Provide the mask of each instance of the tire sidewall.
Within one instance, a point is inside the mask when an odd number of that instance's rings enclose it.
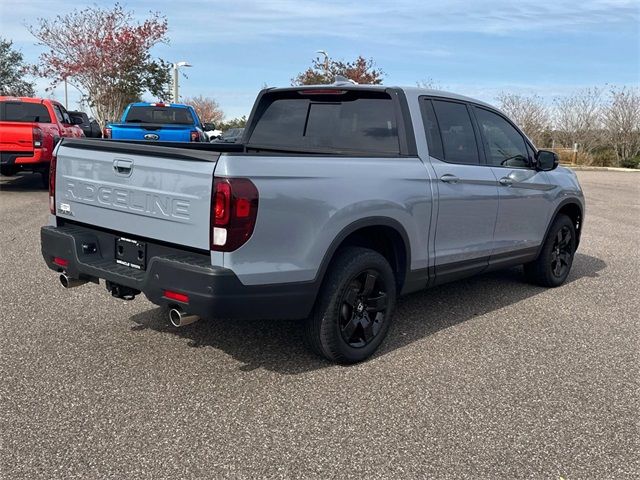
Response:
[[[391,268],[385,258],[373,250],[360,249],[359,253],[349,261],[345,269],[340,272],[334,272],[340,281],[333,283],[332,291],[326,291],[329,301],[325,308],[321,326],[323,333],[322,338],[330,340],[322,343],[322,348],[328,356],[337,357],[342,363],[354,363],[362,361],[371,356],[384,340],[389,330],[395,309],[396,295],[395,277]],[[366,269],[374,269],[383,279],[388,300],[384,318],[384,322],[375,338],[367,346],[356,348],[351,346],[343,339],[340,327],[340,312],[343,296],[353,280]]]
[[[552,227],[546,240],[542,254],[540,259],[543,261],[544,271],[548,284],[555,287],[561,285],[565,282],[571,271],[576,248],[576,235],[575,228],[570,218],[564,215],[562,215],[557,218]],[[551,268],[551,257],[554,244],[554,240],[559,231],[566,226],[569,228],[571,233],[571,253],[566,271],[564,275],[560,277],[554,275]]]

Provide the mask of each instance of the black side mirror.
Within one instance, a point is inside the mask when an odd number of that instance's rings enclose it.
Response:
[[[545,171],[549,171],[553,170],[557,167],[559,163],[559,159],[558,155],[554,152],[545,150],[539,150],[536,155],[536,166],[538,170]]]
[[[76,116],[72,116],[71,119],[71,124],[74,125],[81,125],[84,123],[82,117]]]
[[[204,123],[203,126],[204,130],[207,131],[211,131],[216,129],[214,123]]]

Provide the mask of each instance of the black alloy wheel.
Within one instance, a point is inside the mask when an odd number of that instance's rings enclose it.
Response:
[[[354,348],[362,348],[369,344],[379,333],[384,322],[387,305],[387,295],[384,279],[378,271],[371,269],[367,269],[356,276],[352,281],[342,297],[340,312],[340,329],[343,340],[350,346]]]

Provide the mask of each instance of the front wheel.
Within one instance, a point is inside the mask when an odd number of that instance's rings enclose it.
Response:
[[[357,247],[347,247],[339,252],[332,264],[321,289],[316,306],[310,317],[306,320],[305,331],[306,342],[316,352],[333,362],[347,364],[363,361],[373,354],[385,338],[390,326],[396,303],[396,285],[394,273],[386,259],[378,253],[369,249]]]
[[[539,256],[535,261],[524,265],[525,276],[532,282],[545,287],[556,287],[562,285],[568,276],[571,268],[576,247],[576,237],[575,226],[568,216],[561,214],[556,219],[552,225],[546,238]]]

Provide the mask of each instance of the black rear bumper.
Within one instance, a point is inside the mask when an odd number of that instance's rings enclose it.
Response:
[[[58,272],[66,272],[69,277],[96,281],[101,279],[142,292],[154,304],[170,307],[177,306],[187,313],[212,318],[273,319],[297,319],[306,317],[311,312],[318,286],[311,282],[253,286],[244,285],[231,270],[211,265],[210,256],[142,239],[147,242],[147,254],[146,271],[138,270],[115,263],[115,245],[118,234],[75,224],[66,224],[58,227],[46,226],[41,228],[41,244],[43,257],[49,268]],[[188,295],[188,302],[181,302],[165,297],[166,290]],[[69,263],[63,267],[53,262],[55,256]]]

